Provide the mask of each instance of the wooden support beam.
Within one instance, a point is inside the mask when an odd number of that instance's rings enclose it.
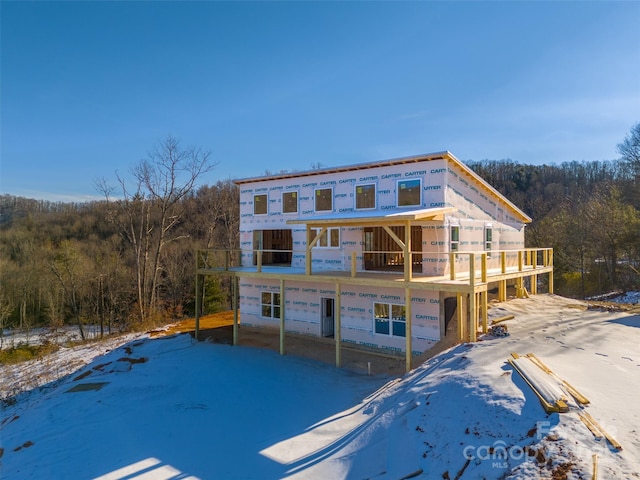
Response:
[[[334,315],[334,332],[336,361],[336,365],[339,369],[342,365],[341,352],[341,300],[340,283],[336,281],[335,287],[336,293],[336,297],[334,307],[335,308]]]
[[[408,373],[412,367],[412,319],[411,296],[411,291],[409,288],[405,288],[405,336],[406,362],[405,368]]]
[[[475,284],[475,254],[470,252],[469,257],[469,284],[472,286],[476,285]]]
[[[383,228],[397,245],[402,249],[404,257],[404,281],[411,281],[412,277],[412,261],[410,249],[411,247],[411,224],[408,220],[405,225],[405,240],[403,241],[397,236],[389,226],[383,224]]]
[[[239,277],[232,277],[233,286],[232,291],[233,298],[232,299],[234,316],[233,317],[233,345],[236,346],[238,345],[238,340],[239,308],[238,304],[239,286]]]
[[[472,293],[469,299],[469,313],[468,318],[469,338],[470,342],[477,342],[477,295],[478,294]]]
[[[535,274],[530,276],[531,292],[531,294],[537,294],[537,275]]]
[[[484,283],[488,282],[487,281],[487,258],[488,254],[486,253],[482,253],[481,256],[481,281]]]
[[[283,355],[285,354],[285,303],[285,282],[283,278],[280,281],[280,354]]]
[[[482,316],[482,330],[485,335],[488,331],[488,294],[487,290],[483,290],[485,291],[480,292],[480,296]]]
[[[501,272],[502,274],[506,273],[506,253],[507,252],[504,251],[500,252],[501,260]]]
[[[506,280],[502,280],[498,282],[498,299],[501,303],[502,302],[506,301],[507,295],[507,287]]]
[[[458,341],[464,341],[464,328],[463,305],[463,294],[459,292],[456,292],[456,299],[457,303],[456,308],[457,337]]]
[[[306,228],[306,244],[305,267],[305,275],[311,275],[312,271],[312,250],[313,244],[312,246],[311,229],[307,223]]]
[[[194,336],[196,340],[198,340],[199,334],[200,317],[201,303],[201,293],[202,295],[200,284],[201,279],[202,275],[196,274],[195,283],[195,329]]]
[[[413,258],[412,260],[411,226],[411,222],[407,221],[405,224],[405,228],[404,267],[404,278],[406,282],[410,282],[412,280]]]

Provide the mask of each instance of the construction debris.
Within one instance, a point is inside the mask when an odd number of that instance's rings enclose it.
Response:
[[[496,326],[491,326],[488,331],[488,334],[492,336],[499,337],[504,337],[509,336],[509,333],[506,325],[494,325]]]

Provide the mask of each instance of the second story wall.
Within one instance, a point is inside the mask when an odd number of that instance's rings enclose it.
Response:
[[[431,275],[447,274],[449,252],[453,250],[453,242],[458,251],[475,251],[524,248],[524,227],[527,217],[491,187],[449,154],[434,159],[416,157],[415,161],[360,165],[254,178],[238,181],[240,193],[240,244],[243,251],[243,265],[248,266],[255,262],[253,249],[271,249],[292,251],[289,264],[296,269],[305,266],[306,230],[304,225],[286,223],[290,220],[323,219],[360,216],[373,217],[406,211],[453,206],[457,211],[446,214],[444,221],[415,224],[422,229],[421,241],[412,243],[412,251],[422,251],[422,272]],[[355,253],[357,257],[357,269],[362,268],[365,248],[365,233],[362,227],[334,228],[335,241],[314,247],[313,270],[342,270],[350,268],[350,256]],[[287,247],[271,247],[256,240],[260,232],[287,231]],[[451,227],[457,227],[457,240],[452,239]]]
[[[374,167],[358,170],[322,173],[313,171],[305,172],[285,178],[267,177],[240,184],[240,213],[241,231],[246,230],[285,228],[286,221],[293,219],[343,215],[348,216],[356,212],[374,214],[444,206],[446,175],[447,170],[445,160],[434,160],[402,165]]]

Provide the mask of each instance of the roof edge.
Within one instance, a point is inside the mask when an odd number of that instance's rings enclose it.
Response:
[[[234,183],[238,185],[257,182],[284,179],[296,177],[310,176],[344,172],[355,170],[388,166],[410,163],[415,163],[423,161],[446,159],[454,156],[448,151],[439,152],[402,157],[385,160],[368,162],[317,169],[299,171],[245,178],[233,180]]]

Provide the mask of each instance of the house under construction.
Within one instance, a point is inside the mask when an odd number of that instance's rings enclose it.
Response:
[[[455,335],[457,341],[475,341],[479,332],[487,332],[487,291],[497,291],[498,300],[506,300],[507,285],[523,295],[525,280],[534,295],[540,282],[549,293],[553,293],[553,256],[550,248],[525,248],[524,229],[531,219],[448,151],[377,162],[235,180],[240,190],[240,249],[236,251],[199,251],[195,282],[199,285],[204,275],[221,275],[233,277],[235,318],[233,343],[238,343],[238,311],[243,325],[279,329],[281,354],[285,352],[285,334],[289,332],[334,339],[337,365],[341,364],[341,350],[344,345],[406,356],[407,371],[412,367],[412,358],[427,351],[448,335]],[[196,305],[196,325],[201,306]]]

